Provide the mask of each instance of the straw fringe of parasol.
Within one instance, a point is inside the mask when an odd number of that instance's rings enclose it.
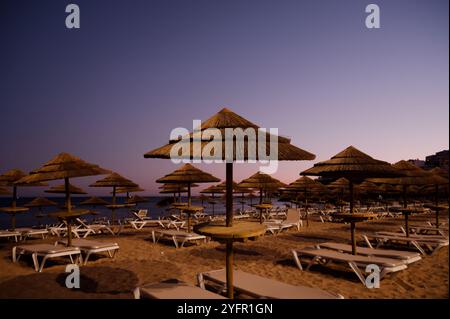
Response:
[[[64,183],[60,185],[51,187],[50,189],[43,191],[47,193],[65,194],[66,191]],[[87,194],[84,190],[80,188],[69,183],[69,192],[72,194],[77,194],[81,195],[83,194]]]

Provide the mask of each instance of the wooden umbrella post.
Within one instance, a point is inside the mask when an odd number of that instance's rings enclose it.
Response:
[[[16,208],[17,204],[17,187],[15,184],[13,187],[13,194],[11,206],[12,208]],[[15,212],[12,212],[11,215],[11,223],[12,231],[15,231],[16,227],[16,216]]]
[[[307,192],[305,187],[304,191],[305,201],[304,200],[305,206],[305,214],[307,227],[309,227],[308,212],[308,207]]]
[[[352,220],[350,224],[351,226],[351,234],[352,250],[352,254],[355,255],[356,255],[356,239],[355,235],[356,223],[353,221]]]
[[[233,247],[233,240],[231,239],[226,241],[226,270],[227,290],[227,297],[231,299],[234,299],[233,277],[233,254],[234,256]]]
[[[438,193],[439,189],[439,187],[436,183],[435,188],[435,215],[436,213],[435,218],[436,228],[439,229],[439,206],[438,208],[439,201],[439,197]]]
[[[116,205],[116,186],[113,186],[113,192],[112,205],[113,205],[111,210],[112,216],[112,225],[116,224],[115,223],[115,210],[114,205]]]
[[[349,184],[350,200],[350,214],[353,214],[354,210],[354,196],[353,181],[350,181]]]
[[[227,162],[226,165],[226,227],[233,227],[233,202],[232,198],[233,184],[233,162]],[[233,283],[233,243],[232,239],[226,241],[226,268],[227,290],[227,294],[228,298],[232,299],[234,298]]]
[[[71,201],[69,185],[69,178],[65,176],[64,181],[65,187],[66,205],[68,213],[70,214],[71,210]],[[66,219],[68,236],[68,246],[71,247],[72,245],[72,239],[71,224],[69,219]]]
[[[405,225],[406,237],[409,237],[409,212],[405,211],[404,213],[405,217]]]

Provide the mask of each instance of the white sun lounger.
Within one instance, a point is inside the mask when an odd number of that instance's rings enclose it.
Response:
[[[301,226],[303,226],[302,220],[301,220],[299,212],[295,209],[289,208],[286,215],[286,219],[284,220],[269,220],[263,223],[267,226],[267,231],[268,231],[273,234],[277,234],[281,232],[282,230],[287,229],[294,227],[296,227],[299,231]]]
[[[113,231],[108,225],[102,224],[87,224],[84,222],[79,218],[75,220],[79,223],[80,227],[76,228],[75,232],[79,234],[85,229],[86,229],[86,231],[82,238],[85,238],[91,234],[96,234],[109,233],[113,235],[116,235]]]
[[[171,230],[152,230],[152,238],[154,243],[158,243],[161,238],[172,240],[176,248],[183,247],[186,242],[196,242],[200,241],[207,242],[207,237],[205,236],[194,233],[188,233],[183,231]]]
[[[183,282],[178,281],[176,282],[166,282],[156,283],[145,285],[141,287],[137,287],[133,292],[135,299],[197,299],[201,300],[206,299],[227,299],[222,296],[196,286],[190,285]]]
[[[447,228],[443,227],[437,228],[433,226],[429,226],[411,225],[410,227],[409,225],[410,234],[414,234],[422,236],[428,236],[432,235],[437,236],[441,236],[445,238],[448,238],[448,226]],[[400,227],[402,232],[406,234],[405,228],[404,227]]]
[[[411,252],[407,251],[393,250],[381,249],[362,247],[357,247],[357,254],[360,255],[380,257],[399,259],[403,261],[405,264],[409,264],[418,261],[422,259],[419,253]],[[318,247],[328,249],[339,251],[345,253],[352,253],[352,249],[351,245],[339,243],[327,242],[318,245]]]
[[[449,245],[448,239],[441,238],[437,239],[432,238],[416,237],[412,236],[408,237],[401,233],[387,233],[379,232],[381,233],[367,234],[362,236],[369,247],[373,247],[369,239],[370,237],[376,241],[376,248],[393,243],[408,244],[417,249],[421,254],[426,255],[424,248],[427,248],[432,254],[441,248]]]
[[[235,290],[255,298],[284,299],[344,299],[341,295],[328,292],[320,289],[303,286],[299,286],[293,285],[267,278],[245,272],[238,270],[234,270],[233,275],[233,286]],[[197,274],[198,283],[201,288],[205,288],[205,284],[210,281],[220,285],[220,292],[225,291],[226,287],[226,273],[225,269],[216,270]]]
[[[83,261],[85,266],[86,265],[91,255],[99,253],[106,252],[110,258],[114,258],[115,254],[116,254],[120,247],[117,243],[105,242],[95,241],[84,239],[72,239],[72,245],[80,249],[85,255]],[[55,245],[60,244],[67,246],[67,241],[60,241],[55,242]]]
[[[363,273],[360,268],[361,267],[365,271],[366,266],[373,264],[377,265],[380,269],[380,279],[384,277],[386,274],[396,272],[407,268],[406,264],[402,261],[398,259],[377,257],[373,256],[354,255],[340,252],[335,250],[324,249],[320,249],[312,247],[308,247],[300,250],[292,250],[294,260],[300,270],[309,270],[312,265],[319,264],[327,264],[331,262],[346,264],[350,267],[364,285],[365,285],[365,278]],[[305,260],[305,256],[309,261],[305,269],[301,262]]]
[[[0,238],[6,238],[8,239],[13,238],[15,242],[17,242],[21,235],[21,233],[17,231],[0,230]]]
[[[14,263],[19,261],[20,256],[28,254],[32,256],[34,267],[36,272],[42,272],[46,261],[51,258],[61,257],[65,256],[69,256],[71,263],[75,263],[73,258],[74,254],[77,258],[76,263],[81,259],[81,253],[80,249],[76,247],[72,247],[58,246],[47,244],[37,244],[33,245],[14,246],[12,249],[12,260]],[[44,257],[39,265],[38,257]]]
[[[38,236],[44,239],[49,232],[47,229],[42,229],[24,228],[16,228],[16,232],[20,232],[20,236],[21,240],[26,240],[26,239],[31,237]]]

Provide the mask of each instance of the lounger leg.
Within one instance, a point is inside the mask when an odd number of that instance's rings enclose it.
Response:
[[[363,284],[365,286],[366,286],[365,279],[364,275],[362,273],[356,264],[352,262],[348,262],[348,264],[350,267],[352,269],[359,279]]]
[[[42,272],[43,269],[46,261],[48,258],[47,256],[44,256],[40,266],[39,268],[39,272]],[[36,256],[36,262],[37,260],[37,254]]]
[[[203,276],[202,272],[201,274],[200,272],[197,276],[197,281],[200,288],[205,289],[205,284]]]
[[[176,236],[172,236],[172,239],[174,243],[176,248],[178,248],[178,243],[175,237]]]
[[[308,264],[308,265],[305,270],[308,271],[310,268],[311,267],[315,264],[318,263],[319,259],[320,261],[320,257],[319,256],[315,256]]]
[[[152,231],[152,238],[154,243],[156,243],[155,233],[156,232]]]
[[[367,235],[363,235],[363,238],[366,243],[367,244],[369,248],[373,249],[373,248],[372,244],[371,244],[369,239],[368,239]]]
[[[86,265],[91,254],[91,252],[88,252],[86,255],[85,259],[84,260],[84,265]]]
[[[70,260],[73,265],[74,263],[72,255],[69,255]]]
[[[134,289],[133,293],[134,299],[140,299],[140,291],[139,287],[138,287]]]
[[[293,253],[294,260],[299,269],[303,271],[303,268],[299,257],[296,251],[294,250],[292,250],[292,255]]]
[[[426,255],[426,253],[423,249],[416,241],[412,241],[411,243],[422,255]]]
[[[16,252],[17,248],[15,245],[12,249],[12,259],[13,263],[17,262],[16,256]]]

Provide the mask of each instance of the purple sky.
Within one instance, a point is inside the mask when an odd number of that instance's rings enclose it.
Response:
[[[16,167],[28,171],[38,167],[63,150],[117,172],[138,183],[152,195],[159,185],[153,181],[177,167],[168,160],[143,159],[144,153],[167,142],[171,129],[181,126],[192,129],[192,119],[206,119],[225,106],[262,127],[278,127],[281,134],[292,138],[292,143],[317,155],[317,161],[324,160],[352,144],[373,157],[391,162],[411,158],[421,158],[449,147],[448,0],[344,1],[187,0],[129,1],[72,0],[81,8],[81,30],[65,29],[65,6],[71,2],[48,0],[33,1],[7,0],[0,3],[0,32],[2,47],[0,51],[0,95],[1,115],[0,172]],[[294,181],[301,171],[313,165],[316,161],[282,163],[274,176],[286,182]],[[371,30],[365,28],[365,5],[375,3],[381,7],[381,29]],[[239,181],[255,172],[258,166],[245,164],[235,167],[235,180]],[[224,178],[225,167],[217,164],[200,166],[219,178]],[[73,183],[82,187],[98,177],[74,179]],[[40,189],[31,189],[21,194],[40,194]],[[89,189],[94,194],[107,194],[107,190]]]

